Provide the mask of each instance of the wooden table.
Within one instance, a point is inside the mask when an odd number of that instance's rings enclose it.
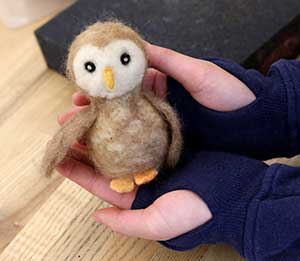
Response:
[[[9,30],[0,25],[0,76],[0,185],[0,260],[150,260],[242,260],[237,253],[227,246],[222,245],[214,246],[203,246],[188,252],[177,252],[169,250],[154,242],[117,235],[102,225],[98,224],[91,219],[91,213],[98,208],[108,205],[85,191],[75,184],[56,175],[51,179],[43,177],[39,172],[40,161],[43,154],[46,143],[58,127],[56,119],[58,114],[66,110],[71,105],[70,98],[74,90],[71,84],[63,77],[47,69],[33,33],[34,29],[46,21],[49,17],[32,25],[16,30]]]

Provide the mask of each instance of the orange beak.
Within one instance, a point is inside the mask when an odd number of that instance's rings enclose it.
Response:
[[[103,79],[106,87],[108,91],[112,91],[114,87],[115,82],[114,81],[114,75],[113,71],[111,67],[105,67],[103,73]]]

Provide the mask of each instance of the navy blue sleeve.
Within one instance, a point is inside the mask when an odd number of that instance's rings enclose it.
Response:
[[[300,253],[300,168],[276,164],[269,166],[259,161],[236,155],[219,152],[186,152],[178,167],[170,174],[166,171],[162,172],[156,181],[140,187],[132,206],[133,210],[147,207],[163,194],[176,190],[185,189],[195,192],[205,201],[212,213],[213,218],[205,224],[191,231],[170,240],[161,242],[164,246],[176,250],[188,250],[201,244],[222,242],[230,244],[243,256],[251,260],[298,260]]]
[[[198,148],[206,150],[214,150],[235,153],[253,157],[257,159],[267,159],[280,156],[289,157],[300,153],[300,78],[300,61],[291,61],[281,60],[275,63],[271,68],[267,76],[265,76],[254,70],[246,70],[241,66],[228,60],[218,59],[211,59],[209,60],[237,77],[249,87],[256,96],[256,100],[252,103],[240,109],[230,112],[219,112],[205,108],[196,102],[179,83],[172,79],[168,79],[168,98],[170,102],[177,110],[183,123],[184,138],[186,146],[193,148]]]

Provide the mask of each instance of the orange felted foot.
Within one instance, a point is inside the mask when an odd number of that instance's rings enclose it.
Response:
[[[141,185],[147,183],[151,181],[157,176],[158,172],[156,169],[150,169],[150,170],[140,173],[135,174],[134,176],[134,180],[137,185]]]
[[[110,188],[115,191],[119,193],[124,193],[133,191],[135,187],[135,185],[132,177],[126,176],[127,177],[123,177],[111,180],[110,184]]]

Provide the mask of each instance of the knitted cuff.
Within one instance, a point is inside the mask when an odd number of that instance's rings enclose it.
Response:
[[[171,191],[182,189],[190,190],[199,195],[206,203],[212,213],[213,217],[209,222],[191,231],[170,240],[161,242],[164,246],[177,250],[187,250],[204,243],[211,243],[224,242],[230,244],[234,247],[243,255],[244,251],[244,234],[248,205],[256,194],[260,188],[263,175],[267,168],[264,163],[246,158],[229,154],[208,152],[201,152],[186,155],[184,160],[172,174],[168,173],[163,173],[165,177],[169,174],[168,178],[141,187],[132,206],[133,209],[144,208],[148,206],[160,196]]]

